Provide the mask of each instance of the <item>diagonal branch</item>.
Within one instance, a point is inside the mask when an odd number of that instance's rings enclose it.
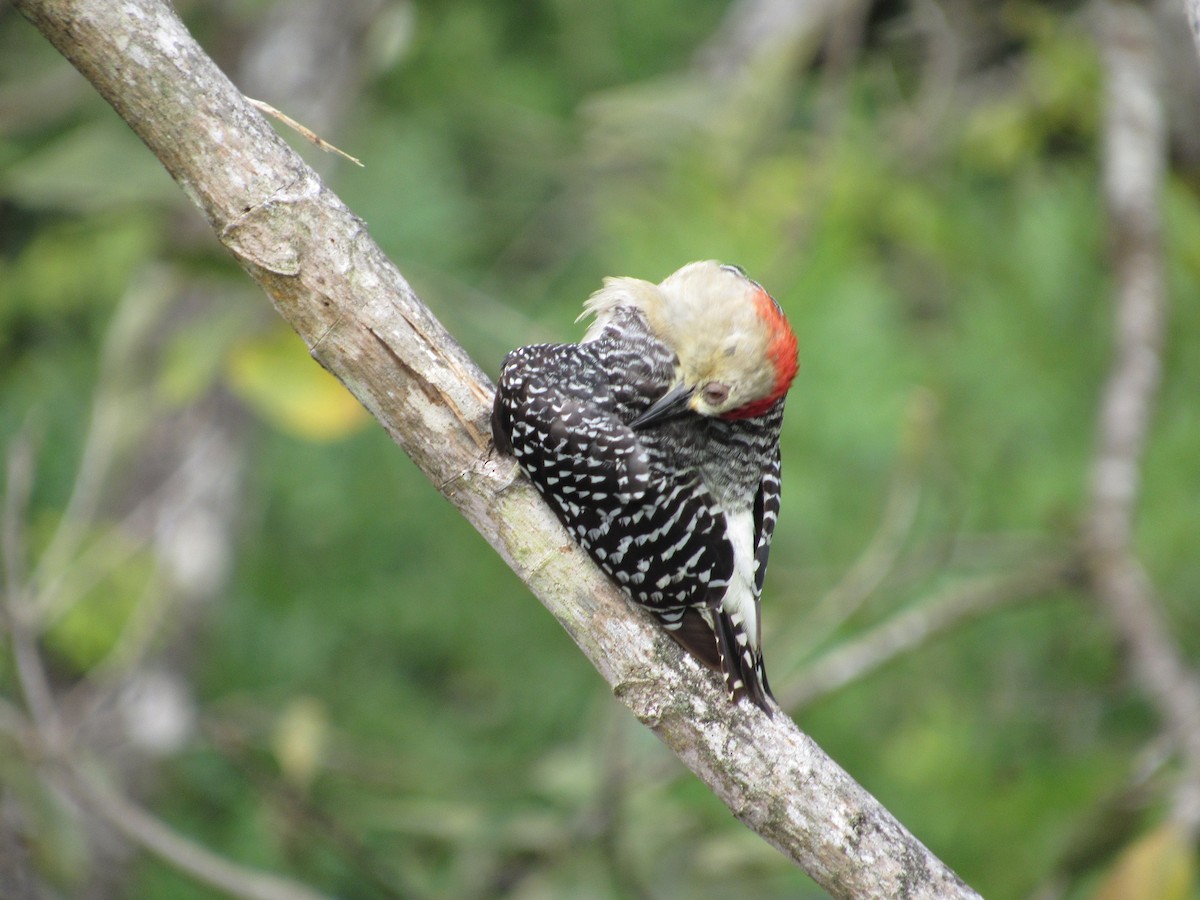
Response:
[[[61,789],[128,839],[201,882],[230,895],[248,900],[323,900],[321,895],[292,880],[246,868],[230,861],[185,838],[132,802],[83,772],[79,765],[67,762],[50,775]]]
[[[558,619],[622,700],[750,827],[799,864],[833,895],[847,897],[967,897],[976,895],[783,715],[768,719],[748,704],[730,706],[718,684],[629,606],[570,540],[510,461],[493,456],[487,435],[492,388],[483,374],[419,300],[348,209],[279,137],[207,57],[163,0],[128,0],[120,4],[65,0],[14,0],[15,5],[85,76],[147,144],[208,220],[217,235],[307,343],[313,356],[346,384],[433,483],[470,521]]]
[[[933,638],[1002,606],[1015,604],[1067,586],[1075,574],[1073,562],[1055,561],[1009,575],[981,577],[952,587],[915,607],[897,614],[872,630],[843,643],[802,670],[780,700],[787,709],[798,709],[876,670]]]

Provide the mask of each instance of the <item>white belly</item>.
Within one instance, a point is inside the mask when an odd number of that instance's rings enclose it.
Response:
[[[755,557],[753,513],[747,509],[736,513],[726,512],[728,535],[734,549],[734,569],[724,601],[724,608],[734,623],[743,627],[752,648],[757,652],[759,638],[758,609],[754,587],[754,567]]]

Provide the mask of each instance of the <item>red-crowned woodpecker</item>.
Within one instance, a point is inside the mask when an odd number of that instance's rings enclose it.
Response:
[[[770,715],[769,689],[761,652],[760,596],[780,500],[780,431],[786,394],[797,371],[797,341],[778,303],[739,268],[706,260],[686,265],[657,285],[635,278],[610,278],[585,304],[583,316],[595,317],[580,344],[539,344],[516,349],[505,358],[491,421],[496,447],[512,455],[575,539],[634,602],[649,610],[675,639],[702,662],[721,673],[732,698],[746,696]]]

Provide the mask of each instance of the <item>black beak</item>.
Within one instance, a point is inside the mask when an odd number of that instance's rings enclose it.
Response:
[[[630,423],[630,427],[636,429],[655,424],[685,412],[689,409],[689,401],[696,388],[685,385],[679,385],[668,392]]]

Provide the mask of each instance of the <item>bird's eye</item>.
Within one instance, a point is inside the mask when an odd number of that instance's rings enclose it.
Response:
[[[702,389],[702,396],[706,404],[712,407],[719,407],[728,399],[729,393],[729,386],[716,382],[708,382]]]

